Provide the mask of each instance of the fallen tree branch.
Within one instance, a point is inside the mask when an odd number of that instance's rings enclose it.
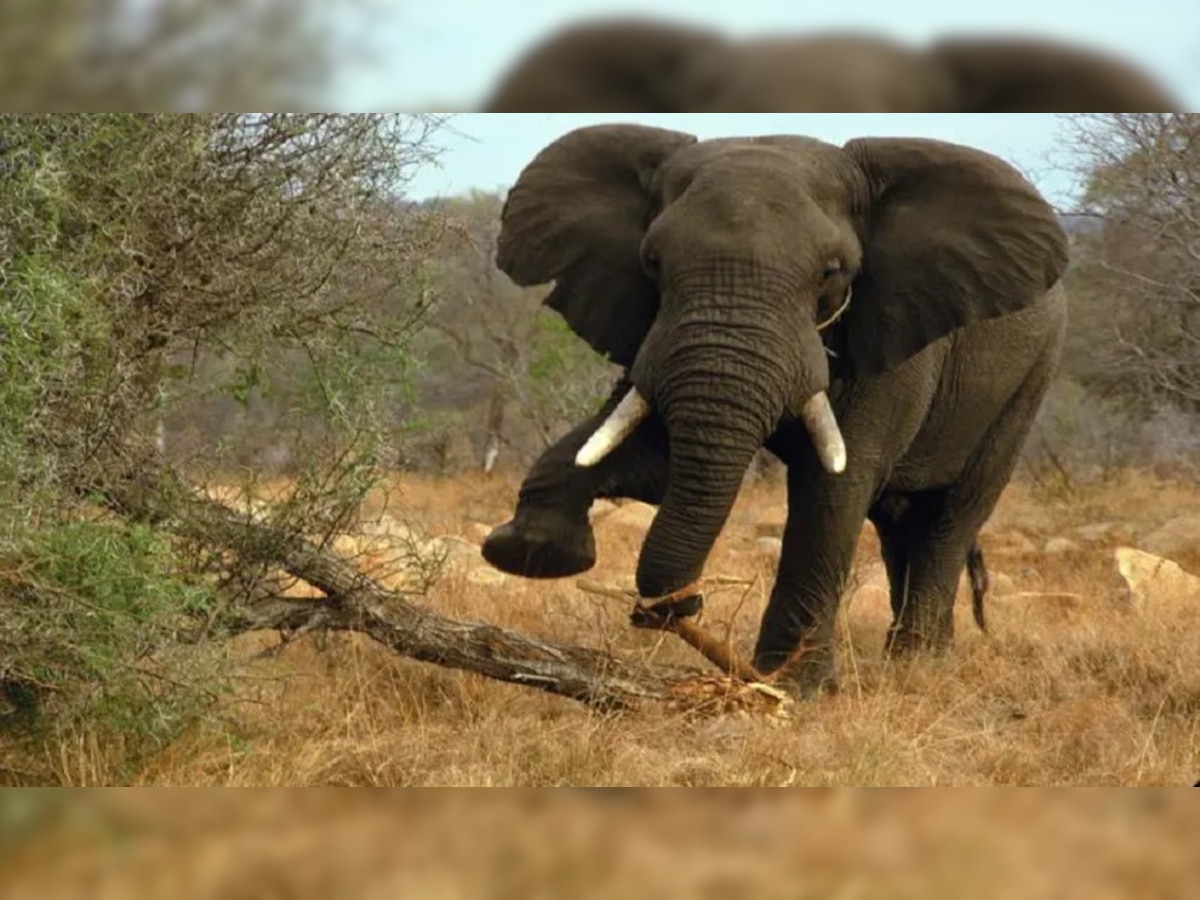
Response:
[[[144,481],[105,491],[111,509],[137,519],[151,518],[181,537],[230,550],[246,565],[269,563],[323,591],[325,599],[269,598],[230,612],[223,621],[227,634],[266,629],[287,632],[318,629],[364,633],[402,656],[568,697],[602,710],[619,710],[678,697],[678,687],[697,675],[694,669],[636,666],[597,650],[549,642],[489,624],[457,621],[409,601],[402,593],[387,589],[343,559],[303,538],[250,518],[214,500],[177,490],[177,482],[150,487]]]

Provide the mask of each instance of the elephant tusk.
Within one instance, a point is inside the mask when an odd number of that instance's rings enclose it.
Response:
[[[582,467],[589,467],[598,463],[606,456],[650,414],[650,406],[633,386],[608,417],[592,435],[575,456],[575,464]]]
[[[847,453],[845,444],[827,395],[823,390],[812,396],[805,404],[801,412],[801,417],[813,441],[814,446],[824,468],[831,474],[841,473],[845,469],[847,462]]]

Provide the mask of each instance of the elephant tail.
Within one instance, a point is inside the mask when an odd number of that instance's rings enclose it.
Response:
[[[987,633],[987,628],[984,610],[984,600],[989,587],[989,578],[982,550],[977,540],[972,545],[967,554],[967,568],[970,581],[972,597],[972,610],[975,622],[981,631]]]

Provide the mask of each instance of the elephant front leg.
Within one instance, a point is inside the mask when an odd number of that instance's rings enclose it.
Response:
[[[667,440],[662,422],[652,415],[604,459],[590,468],[575,465],[575,455],[628,390],[629,383],[622,379],[601,411],[572,430],[542,454],[526,476],[520,488],[517,507],[511,520],[496,527],[484,542],[482,554],[490,564],[503,571],[530,578],[558,578],[578,574],[592,568],[596,559],[594,536],[588,515],[593,500],[599,497],[628,497],[655,504],[660,503],[666,486],[667,466]]]
[[[788,515],[776,581],[761,624],[754,656],[754,667],[765,674],[775,673],[776,680],[803,697],[837,689],[834,647],[836,616],[851,567],[871,488],[840,475],[835,479],[806,471],[795,475],[789,470]]]

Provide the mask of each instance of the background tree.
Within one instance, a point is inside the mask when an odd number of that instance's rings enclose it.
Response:
[[[1072,235],[1072,266],[1067,277],[1071,300],[1071,322],[1063,370],[1043,414],[1041,435],[1035,435],[1035,447],[1046,449],[1047,433],[1058,460],[1107,468],[1149,464],[1177,470],[1195,466],[1200,445],[1200,229],[1200,115],[1147,113],[1064,116],[1065,146],[1081,186],[1078,208],[1063,219]]]
[[[1081,242],[1085,262],[1080,284],[1114,294],[1116,319],[1110,322],[1112,342],[1100,342],[1092,354],[1096,367],[1090,378],[1114,391],[1128,391],[1153,403],[1163,403],[1200,413],[1200,116],[1187,114],[1118,114],[1083,118],[1075,122],[1075,144],[1090,171],[1083,197],[1084,210],[1103,224],[1095,238]]]
[[[8,0],[0,14],[0,95],[4,108],[15,111],[92,111],[112,108],[171,110],[242,108],[298,109],[323,96],[336,70],[344,72],[362,59],[371,5],[359,2],[330,4],[319,0]]]
[[[541,306],[546,287],[519,288],[493,262],[504,196],[477,191],[431,205],[446,222],[430,272],[437,300],[419,344],[425,359],[420,398],[423,410],[434,417],[433,434],[440,440],[450,432],[467,436],[473,461],[490,471],[503,447],[513,468],[526,465],[608,395],[616,370],[576,336],[558,314]]]

